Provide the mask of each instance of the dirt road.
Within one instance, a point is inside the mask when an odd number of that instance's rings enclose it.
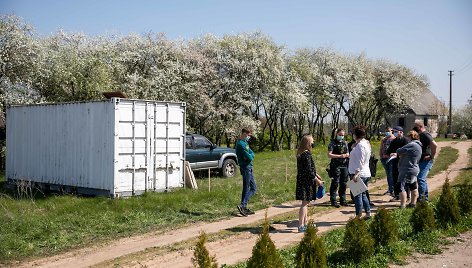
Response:
[[[403,266],[392,265],[391,268],[437,268],[441,267],[455,268],[472,267],[472,231],[466,232],[468,233],[461,234],[457,237],[450,238],[452,243],[444,248],[442,253],[438,255],[428,255],[415,253],[415,254],[407,259],[408,264]]]
[[[234,217],[230,219],[212,223],[202,223],[163,234],[158,232],[118,240],[105,245],[95,246],[90,248],[78,250],[21,264],[22,267],[89,267],[130,254],[142,252],[149,248],[169,246],[179,242],[194,238],[202,231],[208,234],[217,233],[223,230],[233,228],[241,225],[259,222],[264,219],[265,209],[247,217]],[[212,254],[216,254],[218,264],[234,264],[249,258],[258,235],[250,232],[241,232],[240,234],[208,243],[207,247]],[[193,252],[187,249],[156,256],[141,255],[141,259],[119,264],[121,266],[176,267],[191,267],[191,259]],[[441,187],[448,173],[449,179],[453,180],[458,174],[461,168],[467,167],[468,161],[467,149],[471,146],[472,142],[440,142],[439,147],[450,146],[459,150],[459,157],[457,161],[449,166],[448,170],[428,179],[428,185],[431,191],[437,188]],[[322,233],[345,224],[350,217],[354,216],[354,205],[332,210],[318,214],[312,216]],[[279,224],[274,224],[275,231],[271,232],[271,237],[278,248],[298,243],[304,235],[297,232],[297,221],[295,219]],[[385,180],[378,180],[375,184],[368,185],[370,189],[383,186],[378,192],[371,192],[371,197],[378,208],[400,204],[388,202],[389,196],[382,195],[385,190]],[[298,210],[298,203],[288,203],[279,206],[271,207],[267,210],[269,219],[275,216]],[[323,199],[315,201],[322,204],[330,199],[326,195]]]

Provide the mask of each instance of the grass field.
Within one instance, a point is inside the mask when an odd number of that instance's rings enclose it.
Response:
[[[0,240],[2,244],[0,251],[0,263],[40,256],[50,255],[66,250],[130,235],[159,230],[163,231],[191,224],[200,221],[214,221],[233,216],[236,212],[236,205],[239,204],[242,184],[240,175],[229,179],[211,177],[211,192],[208,191],[208,179],[198,179],[199,190],[179,189],[169,193],[147,193],[142,196],[125,199],[112,199],[101,197],[92,198],[69,195],[35,195],[35,197],[19,198],[13,193],[0,188]],[[250,208],[257,210],[273,205],[294,200],[296,170],[295,151],[281,151],[279,152],[264,152],[256,154],[254,172],[259,192],[250,201]],[[313,150],[318,171],[324,179],[328,189],[330,184],[325,169],[328,163],[326,146],[318,146]],[[377,177],[384,177],[385,173],[379,162]],[[378,155],[379,144],[374,142],[373,151]],[[436,161],[441,162],[443,158],[441,154]],[[0,180],[0,186],[4,185],[3,176]]]

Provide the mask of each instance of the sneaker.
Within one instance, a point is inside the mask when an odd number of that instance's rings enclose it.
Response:
[[[305,226],[299,226],[298,229],[299,234],[300,233],[304,233],[305,232],[307,227]]]
[[[247,208],[245,208],[245,211],[246,215],[252,215],[256,213]]]
[[[341,206],[337,203],[331,203],[331,206],[335,206],[333,207],[338,208]]]
[[[410,208],[415,208],[415,204],[410,203],[408,206]]]
[[[394,202],[399,201],[399,198],[397,197],[395,197],[390,200],[388,201],[390,202]]]
[[[347,206],[349,205],[345,202],[340,202],[340,205],[343,206]]]
[[[373,202],[369,202],[369,205],[372,207],[376,206],[375,205]]]
[[[246,209],[240,205],[237,206],[237,207],[239,211],[242,216],[247,216],[246,211]]]

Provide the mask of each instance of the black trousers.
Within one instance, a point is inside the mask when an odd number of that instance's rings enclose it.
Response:
[[[400,192],[400,184],[398,180],[399,175],[398,166],[398,159],[394,159],[392,165],[392,175],[394,187],[394,193],[395,197],[398,197]]]
[[[349,177],[348,170],[347,166],[342,165],[344,166],[337,166],[333,167],[332,173],[333,176],[330,188],[330,200],[332,204],[336,203],[336,191],[338,191],[339,197],[341,203],[345,203],[346,201],[346,194],[347,182]]]

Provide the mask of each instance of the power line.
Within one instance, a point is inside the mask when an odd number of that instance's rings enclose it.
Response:
[[[465,63],[461,65],[462,66],[456,69],[457,70],[456,73],[461,72],[467,69],[471,66],[472,66],[472,57],[469,58],[469,59],[465,61]]]
[[[471,61],[462,68],[457,71],[456,73],[460,73],[467,70],[471,67],[472,67],[472,58]]]

